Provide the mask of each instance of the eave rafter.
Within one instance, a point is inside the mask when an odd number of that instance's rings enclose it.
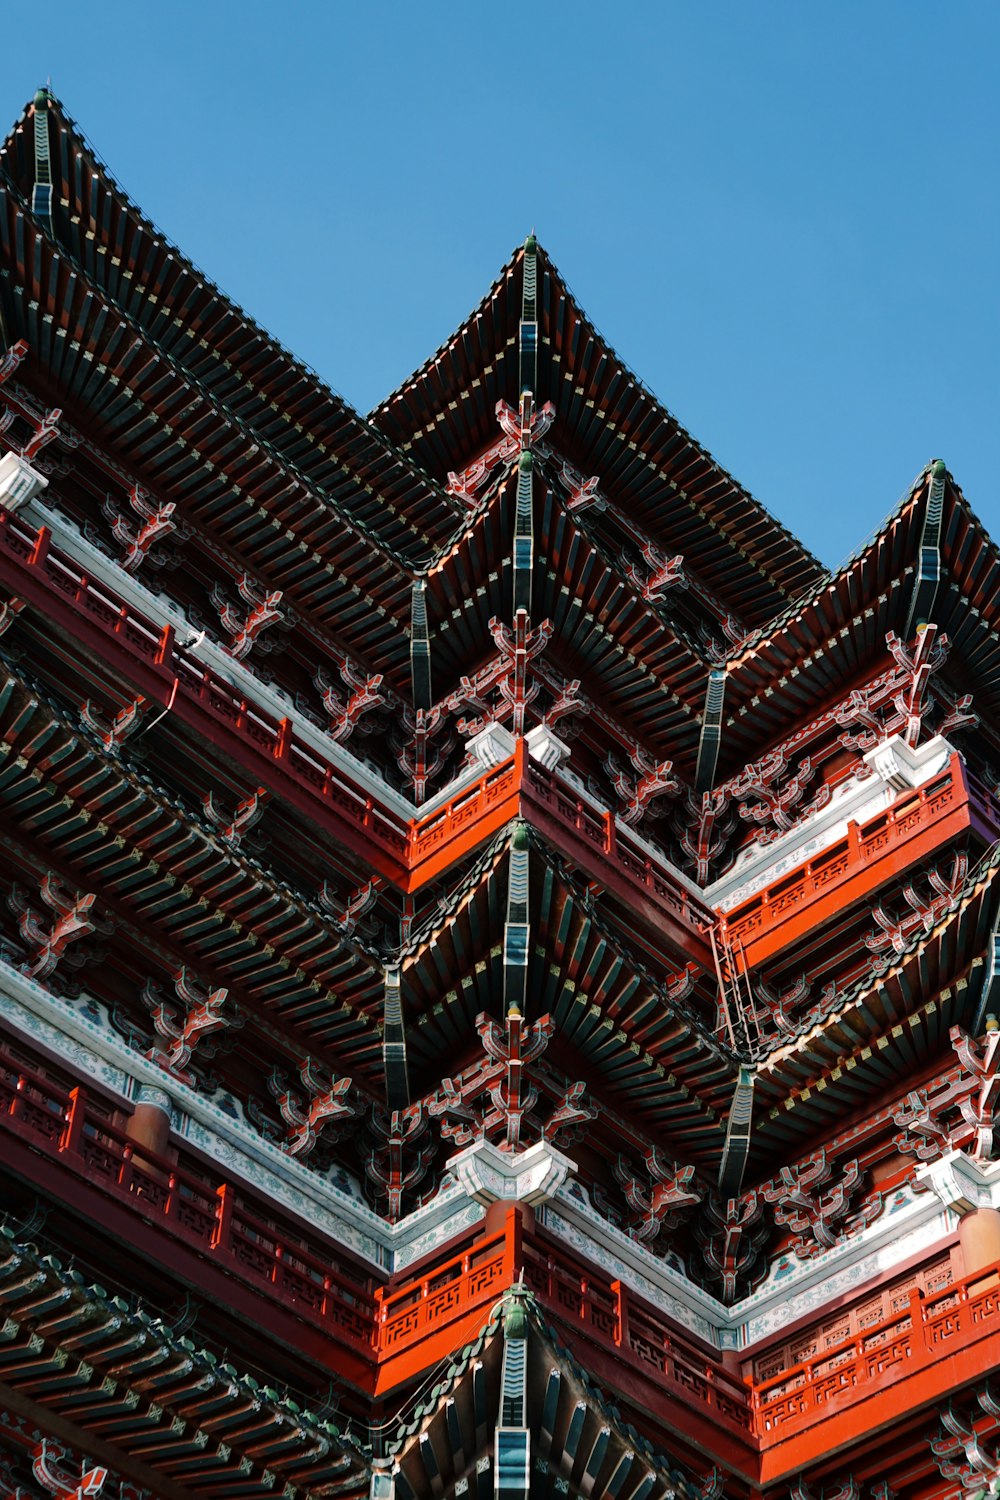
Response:
[[[188,963],[240,995],[258,1024],[278,1040],[277,1019],[303,1047],[330,1048],[341,1070],[377,1071],[381,1062],[380,1009],[382,983],[380,965],[337,931],[327,915],[278,883],[184,810],[114,760],[110,760],[9,676],[3,698],[5,756],[1,794],[5,815],[17,822],[26,852],[35,846],[42,871],[47,859],[58,862],[66,879],[87,890],[95,879],[101,898],[147,952],[154,933],[159,962],[168,974]]]
[[[946,1044],[950,1025],[970,1023],[989,973],[981,958],[1000,912],[1000,846],[994,846],[968,877],[963,890],[929,932],[918,927],[899,956],[877,979],[858,983],[840,997],[827,1016],[758,1064],[756,1144],[763,1153],[773,1141],[799,1138],[857,1105],[870,1089],[891,1087],[922,1067]]]
[[[52,232],[107,298],[133,312],[153,340],[282,454],[309,467],[311,476],[323,480],[332,470],[355,500],[399,529],[424,527],[435,542],[455,524],[452,500],[258,325],[228,299],[142,215],[93,152],[58,101],[44,91],[12,131],[0,153],[0,165],[26,200],[32,192],[36,167],[36,127],[44,122],[51,185],[49,216]]]

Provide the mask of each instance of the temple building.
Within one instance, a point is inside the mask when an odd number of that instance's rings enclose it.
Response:
[[[122,191],[55,97],[41,90],[0,149],[0,1493],[15,1500],[723,1500],[968,1500],[1000,1493],[1000,817],[1000,556],[942,460],[933,460],[849,562],[831,574],[687,433],[604,342],[532,235],[450,340],[367,417],[356,413],[200,273]]]

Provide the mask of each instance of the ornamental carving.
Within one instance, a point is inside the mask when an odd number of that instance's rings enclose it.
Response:
[[[702,1254],[702,1272],[709,1286],[725,1305],[731,1305],[767,1273],[765,1250],[770,1231],[763,1221],[763,1201],[755,1190],[738,1198],[725,1200],[713,1192],[705,1201],[695,1228],[695,1237]]]
[[[313,680],[322,697],[323,706],[328,716],[326,732],[336,743],[344,742],[351,737],[364,715],[374,709],[384,705],[386,698],[382,673],[369,674],[353,662],[345,653],[336,658],[343,691],[337,691],[321,667],[315,672]]]
[[[210,597],[218,613],[222,627],[230,637],[228,652],[238,660],[248,656],[264,631],[285,620],[284,611],[279,607],[283,596],[281,591],[266,591],[254,582],[247,573],[237,579],[237,590],[241,598],[249,608],[243,613],[229,602],[220,586],[213,587]]]
[[[764,1200],[773,1207],[775,1223],[790,1230],[793,1252],[801,1259],[809,1258],[833,1246],[870,1224],[882,1210],[882,1198],[880,1193],[864,1194],[864,1174],[856,1158],[844,1164],[836,1175],[825,1153],[821,1151],[795,1167],[782,1166],[777,1177],[762,1189]]]
[[[364,1163],[365,1174],[378,1207],[393,1224],[404,1214],[418,1204],[411,1201],[424,1181],[437,1153],[437,1143],[430,1134],[428,1117],[421,1103],[387,1113],[374,1106],[367,1125],[369,1144]]]
[[[645,1151],[643,1167],[636,1170],[622,1155],[618,1156],[613,1166],[614,1176],[624,1194],[628,1210],[625,1227],[632,1236],[643,1243],[651,1243],[664,1232],[676,1227],[684,1211],[697,1205],[702,1199],[703,1193],[693,1186],[694,1166],[680,1166],[662,1158],[656,1147],[652,1146]]]
[[[310,1058],[305,1058],[299,1066],[300,1090],[294,1090],[276,1067],[268,1081],[268,1090],[276,1101],[283,1120],[289,1131],[281,1144],[286,1152],[301,1159],[309,1155],[318,1143],[321,1134],[328,1133],[330,1125],[340,1125],[355,1115],[355,1109],[346,1101],[353,1082],[350,1078],[336,1078],[321,1072]]]
[[[152,550],[181,527],[174,502],[158,505],[152,497],[136,483],[128,492],[128,501],[138,520],[138,524],[130,524],[109,498],[101,506],[102,512],[111,525],[112,536],[121,550],[118,559],[119,566],[127,573],[136,573],[146,560],[154,566],[163,566],[165,559]]]
[[[956,1485],[955,1495],[977,1500],[1000,1491],[1000,1441],[997,1436],[995,1419],[988,1424],[991,1430],[988,1438],[977,1431],[984,1418],[1000,1417],[1000,1400],[988,1383],[976,1395],[974,1407],[956,1407],[951,1400],[940,1413],[937,1431],[927,1438],[941,1477]]]
[[[486,1058],[485,1065],[455,1079],[446,1077],[428,1104],[428,1113],[441,1121],[441,1134],[461,1148],[477,1140],[489,1140],[502,1150],[513,1152],[527,1144],[526,1120],[535,1115],[540,1089],[526,1077],[527,1067],[541,1056],[556,1028],[553,1018],[547,1014],[534,1024],[527,1024],[516,1007],[510,1008],[503,1026],[481,1013],[476,1022]],[[530,1119],[530,1134],[554,1144],[596,1116],[596,1110],[584,1101],[586,1084],[578,1081],[557,1093],[546,1117]]]
[[[48,872],[39,883],[39,896],[52,915],[48,917],[31,906],[25,893],[17,885],[12,888],[7,899],[8,905],[17,917],[18,930],[30,953],[24,967],[29,977],[40,980],[48,978],[63,962],[76,969],[85,961],[83,955],[67,952],[71,947],[96,930],[110,931],[106,925],[97,921],[93,910],[97,898],[94,893],[72,893],[65,889],[54,874]]]
[[[204,990],[198,985],[187,969],[183,968],[174,976],[175,995],[182,1005],[176,1006],[162,999],[153,985],[147,983],[141,995],[150,1012],[155,1032],[160,1039],[146,1055],[166,1071],[185,1081],[193,1081],[190,1066],[195,1051],[199,1051],[199,1061],[213,1057],[216,1045],[205,1046],[207,1039],[216,1033],[238,1029],[243,1025],[243,1019],[228,1001],[229,989]]]
[[[830,800],[831,788],[824,786],[807,802],[803,801],[806,789],[816,777],[817,769],[810,757],[803,757],[793,770],[786,752],[780,747],[747,768],[743,773],[728,784],[729,795],[739,803],[739,816],[761,828],[760,842],[767,842],[793,828],[798,820],[823,808]]]
[[[630,776],[609,756],[605,762],[605,768],[619,801],[618,816],[623,823],[634,826],[640,823],[654,801],[662,796],[676,794],[680,789],[680,783],[674,775],[672,761],[657,762],[637,744],[629,750],[629,761],[636,775]]]

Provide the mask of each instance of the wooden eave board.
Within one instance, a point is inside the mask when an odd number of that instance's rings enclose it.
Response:
[[[803,1136],[816,1127],[818,1117],[859,1107],[891,1081],[904,1079],[938,1049],[945,1048],[950,1024],[967,1024],[983,978],[980,965],[974,986],[966,982],[1000,909],[1000,854],[995,850],[971,876],[964,894],[929,935],[918,934],[910,942],[908,951],[879,979],[852,988],[829,1017],[767,1058],[758,1069],[756,1108],[760,1112],[761,1150],[771,1138],[787,1139],[789,1129]]]
[[[515,407],[518,401],[518,333],[522,298],[523,250],[518,249],[503,268],[487,295],[446,342],[417,370],[371,412],[368,419],[440,481],[451,471],[461,469],[496,438],[499,432],[495,410],[500,399]]]
[[[433,541],[442,539],[452,527],[458,508],[429,478],[391,447],[379,431],[363,419],[214,286],[145,218],[97,159],[56,100],[48,108],[56,231],[61,243],[112,299],[127,308],[152,338],[271,443],[308,469],[336,460],[360,487],[381,493],[390,510]],[[24,197],[29,197],[33,181],[34,106],[5,143],[0,161]]]
[[[382,1007],[381,967],[337,935],[328,918],[273,880],[261,865],[233,851],[192,816],[71,731],[57,715],[18,686],[3,696],[4,743],[9,747],[0,762],[0,808],[19,829],[29,860],[34,849],[77,889],[96,891],[99,906],[118,919],[118,940],[135,944],[168,974],[185,962],[250,1002],[249,1016],[286,1030],[293,1052],[304,1044],[329,1046],[342,1063],[376,1073],[381,1069],[381,1034],[375,1019]]]

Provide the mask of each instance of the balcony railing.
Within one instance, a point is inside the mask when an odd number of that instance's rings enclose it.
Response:
[[[359,1350],[370,1351],[374,1342],[375,1302],[360,1273],[334,1263],[331,1252],[296,1235],[290,1226],[276,1227],[231,1180],[200,1175],[136,1142],[108,1116],[108,1109],[78,1087],[66,1092],[42,1076],[0,1056],[0,1127],[79,1173],[85,1182],[165,1229],[168,1234],[272,1296],[281,1305],[316,1322],[321,1330],[345,1340]]]
[[[722,921],[729,944],[742,948],[747,968],[755,968],[778,951],[851,906],[856,905],[895,876],[963,832],[971,831],[986,845],[1000,837],[1000,818],[996,807],[966,778],[960,754],[953,752],[945,769],[924,785],[899,797],[891,806],[863,824],[849,823],[846,835],[812,859],[731,910]]]
[[[642,1376],[701,1420],[722,1424],[732,1441],[759,1449],[769,1478],[835,1437],[836,1420],[843,1417],[849,1436],[859,1402],[889,1400],[900,1410],[917,1409],[1000,1366],[1000,1264],[930,1290],[912,1289],[904,1306],[896,1299],[885,1316],[770,1378],[741,1381],[722,1367],[719,1356],[618,1280],[578,1258],[545,1230],[525,1230],[519,1210],[509,1209],[502,1229],[472,1235],[464,1246],[416,1268],[409,1278],[374,1291],[366,1274],[336,1260],[333,1247],[270,1220],[265,1207],[230,1180],[154,1153],[116,1124],[111,1106],[78,1087],[66,1090],[18,1060],[0,1058],[0,1130],[75,1173],[79,1185],[115,1201],[287,1310],[354,1351],[383,1390],[415,1377],[475,1334],[506,1290],[519,1282],[527,1287],[569,1342],[623,1359],[631,1380]],[[795,1337],[808,1342],[808,1328]]]

